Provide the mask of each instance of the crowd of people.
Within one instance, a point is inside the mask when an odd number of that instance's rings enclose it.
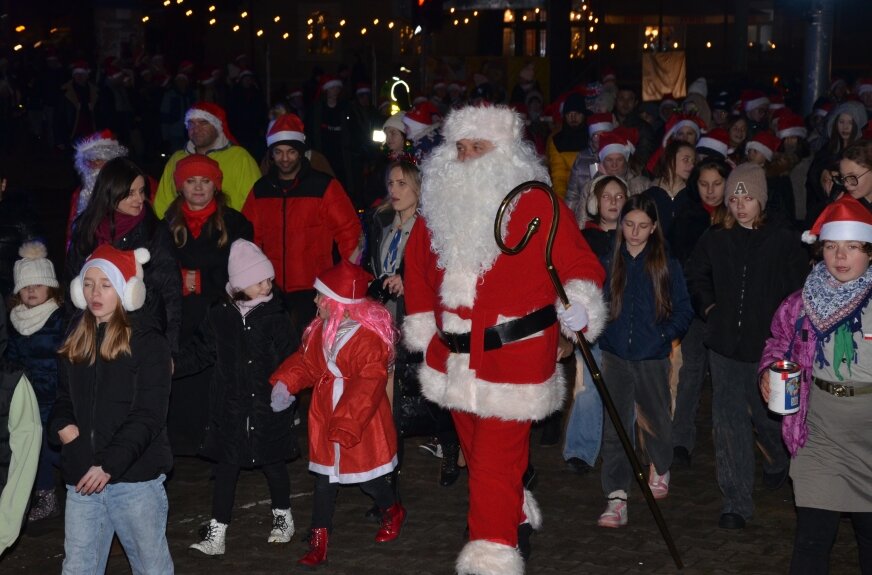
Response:
[[[439,484],[450,489],[465,468],[469,477],[468,541],[456,561],[459,574],[521,575],[531,552],[530,536],[541,524],[529,454],[532,428],[541,428],[540,445],[562,444],[568,473],[601,472],[604,510],[596,522],[606,529],[626,526],[633,471],[575,343],[587,339],[627,434],[637,441],[654,499],[669,498],[672,470],[693,465],[701,389],[710,380],[717,484],[723,496],[719,528],[741,529],[754,518],[755,445],[761,449],[762,483],[773,490],[793,481],[798,519],[790,573],[824,573],[842,513],[851,513],[863,572],[872,572],[872,519],[869,416],[872,364],[864,322],[872,288],[872,80],[836,81],[805,118],[788,108],[780,91],[711,92],[703,77],[690,84],[686,98],[640,103],[639,91],[609,74],[545,102],[529,65],[508,97],[479,74],[472,89],[440,80],[394,116],[373,105],[370,85],[349,85],[350,74],[317,73],[308,92],[293,91],[270,109],[243,60],[235,61],[231,82],[216,68],[192,90],[193,63],[183,63],[169,85],[155,58],[135,78],[104,61],[99,88],[90,82],[87,63],[76,63],[65,89],[76,112],[55,143],[71,142],[81,184],[71,197],[63,269],[57,275],[38,232],[25,218],[3,226],[4,361],[0,379],[0,468],[2,479],[0,550],[15,541],[21,522],[65,514],[64,574],[103,571],[114,532],[137,573],[172,573],[164,484],[177,456],[198,456],[214,463],[211,519],[191,548],[202,555],[223,555],[240,470],[256,468],[265,473],[271,500],[269,543],[287,543],[295,534],[287,462],[299,456],[297,397],[308,390],[308,468],[316,482],[304,567],[326,564],[338,488],[355,483],[373,499],[379,545],[397,539],[414,504],[399,495],[408,413],[399,407],[412,389],[427,399],[432,423],[417,448],[441,458]],[[515,246],[534,217],[555,234],[548,248],[570,304],[560,303],[542,258],[548,233],[540,232],[516,256],[503,253],[494,235],[494,218],[510,189],[538,181],[510,202],[499,241]],[[798,363],[800,410],[784,415],[767,410],[773,361]],[[159,121],[134,111],[132,93],[162,92]],[[151,178],[137,161],[161,150],[171,152],[159,179]],[[66,504],[58,501],[57,467],[66,488]],[[383,144],[372,143],[372,129],[383,131]]]

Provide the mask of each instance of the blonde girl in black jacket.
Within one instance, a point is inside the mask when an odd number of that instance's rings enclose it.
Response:
[[[165,429],[171,377],[171,357],[167,339],[155,328],[149,313],[133,313],[145,303],[142,265],[149,257],[148,250],[124,251],[103,244],[87,259],[71,285],[70,296],[76,307],[84,310],[74,322],[72,330],[59,351],[61,357],[58,395],[50,425],[51,438],[62,442],[62,470],[67,489],[63,574],[104,573],[113,535],[118,535],[135,573],[162,575],[174,573],[166,538],[167,498],[162,482],[173,464]]]

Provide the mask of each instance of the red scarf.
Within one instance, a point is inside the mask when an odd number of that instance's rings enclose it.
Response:
[[[709,216],[713,216],[714,213],[717,208],[717,206],[711,206],[704,202],[701,202],[703,207],[709,215]]]
[[[122,238],[132,230],[145,218],[146,210],[150,209],[147,205],[143,205],[143,207],[139,214],[134,216],[124,214],[118,211],[114,211],[114,234],[112,231],[110,221],[110,216],[106,216],[98,225],[95,234],[97,241],[97,245],[108,244],[112,244],[117,238]]]
[[[181,210],[187,227],[195,239],[199,237],[202,231],[203,226],[211,215],[215,213],[217,206],[214,197],[206,206],[199,210],[192,210],[185,201],[181,203]]]

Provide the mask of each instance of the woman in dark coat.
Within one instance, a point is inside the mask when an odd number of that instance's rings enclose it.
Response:
[[[147,248],[151,259],[143,265],[147,292],[144,310],[154,318],[160,331],[166,335],[172,350],[177,350],[181,320],[181,291],[178,267],[175,261],[170,234],[157,217],[147,200],[149,196],[148,179],[140,168],[127,158],[119,157],[106,163],[98,174],[91,200],[85,210],[73,224],[70,245],[65,264],[65,278],[68,282],[78,275],[85,260],[99,245],[108,244],[125,251]],[[75,309],[68,303],[66,317],[71,318]]]
[[[181,271],[181,314],[180,347],[188,343],[203,320],[211,303],[224,296],[228,275],[227,269],[230,246],[237,239],[253,240],[253,227],[242,214],[226,205],[224,194],[220,191],[223,175],[217,162],[206,156],[192,154],[181,160],[175,168],[174,179],[179,195],[167,210],[164,222],[173,240],[173,255]],[[208,391],[213,369],[208,368],[201,372],[184,378],[176,378],[172,391],[167,425],[174,455],[193,456],[202,445],[202,435],[208,420],[208,404],[202,400]]]

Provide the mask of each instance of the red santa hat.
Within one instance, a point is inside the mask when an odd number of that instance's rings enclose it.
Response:
[[[785,105],[784,98],[783,94],[779,93],[774,93],[769,96],[769,108],[770,112],[778,110],[785,109]]]
[[[83,282],[86,272],[91,268],[97,268],[104,273],[117,293],[123,308],[127,311],[134,311],[141,308],[145,301],[146,295],[146,287],[143,281],[143,270],[142,265],[150,260],[150,253],[145,247],[130,251],[120,250],[109,244],[102,244],[94,250],[83,265],[79,274],[71,283],[70,293],[73,303],[80,309],[85,309],[87,305],[83,290]]]
[[[433,125],[435,120],[434,116],[438,116],[439,112],[438,108],[426,98],[423,102],[419,102],[410,110],[406,113],[402,119],[407,128],[407,132],[411,138]]]
[[[818,240],[822,241],[827,240],[859,241],[872,243],[872,213],[857,200],[850,195],[846,194],[834,202],[826,206],[810,230],[803,232],[802,237],[803,242],[810,244]]]
[[[320,273],[314,283],[315,289],[320,293],[338,302],[345,304],[357,304],[366,301],[366,295],[369,283],[373,280],[372,276],[361,267],[345,260],[341,260],[339,264]]]
[[[365,82],[358,82],[356,85],[355,94],[358,95],[367,94],[371,94],[372,90],[369,84]]]
[[[672,114],[666,124],[662,142],[662,146],[665,147],[676,132],[684,127],[691,127],[696,133],[698,140],[705,127],[704,123],[697,115],[679,114]]]
[[[190,60],[184,60],[179,63],[178,68],[178,72],[190,75],[194,70],[195,64]]]
[[[726,157],[730,146],[729,133],[725,128],[715,128],[702,136],[697,143],[696,148],[703,153],[713,152],[725,158]]]
[[[316,99],[320,97],[322,93],[329,89],[337,87],[341,88],[343,84],[341,79],[333,75],[324,73],[320,78],[320,81],[318,89],[316,95],[315,94]]]
[[[301,97],[303,96],[303,92],[302,88],[295,88],[290,91],[288,95],[289,98]]]
[[[758,108],[769,105],[770,101],[762,91],[758,90],[745,90],[741,92],[740,98],[742,109],[746,113]]]
[[[620,126],[611,131],[600,134],[599,143],[598,157],[602,163],[608,155],[619,153],[626,159],[635,151],[635,146],[638,142],[639,135],[637,130]]]
[[[433,87],[434,91],[436,89],[447,88],[447,85],[444,79],[438,78],[434,81]]]
[[[106,77],[110,79],[117,79],[123,75],[123,70],[113,65],[106,66],[105,73]]]
[[[825,117],[833,110],[834,106],[831,101],[819,101],[818,105],[814,107],[813,112],[816,116]]]
[[[80,161],[101,160],[108,160],[129,154],[127,148],[119,143],[114,133],[107,129],[90,135],[78,141],[75,145],[75,157],[77,165]]]
[[[615,70],[610,66],[606,66],[603,68],[601,82],[604,84],[610,82],[615,82],[617,78]]]
[[[866,93],[872,92],[872,78],[862,78],[856,82],[856,93],[859,97]]]
[[[186,112],[185,119],[185,124],[194,119],[201,119],[206,121],[214,127],[218,132],[222,134],[233,144],[237,144],[236,140],[230,132],[226,117],[226,113],[222,107],[214,103],[201,101],[196,103]]]
[[[781,140],[775,135],[767,131],[761,131],[754,135],[750,141],[746,145],[746,150],[756,150],[762,154],[766,159],[767,161],[771,161],[774,153],[777,151],[781,144]]]
[[[281,143],[289,145],[300,151],[306,151],[304,125],[300,118],[296,114],[288,113],[280,116],[269,126],[266,139],[268,148]]]
[[[71,71],[73,74],[80,73],[88,74],[91,70],[88,63],[84,60],[75,60],[71,65]]]
[[[785,108],[787,111],[779,115],[777,122],[777,137],[783,140],[788,137],[798,137],[803,139],[807,137],[807,130],[805,126],[803,118],[797,114]]]
[[[614,128],[614,116],[610,113],[598,113],[590,116],[587,120],[589,135],[594,135],[596,133],[609,131]]]

